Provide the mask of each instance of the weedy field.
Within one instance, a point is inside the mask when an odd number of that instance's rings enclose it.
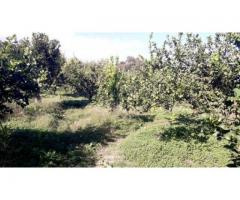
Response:
[[[71,96],[72,95],[47,95],[43,97],[41,102],[36,102],[32,101],[28,106],[15,112],[3,125],[7,125],[10,130],[11,134],[8,139],[5,146],[8,152],[2,160],[4,166],[31,167],[145,167],[223,167],[228,165],[231,160],[231,153],[226,147],[224,141],[219,142],[216,138],[212,136],[212,131],[204,115],[196,117],[190,108],[186,105],[179,105],[175,107],[172,112],[167,111],[161,108],[153,109],[147,113],[129,112],[117,108],[113,111],[90,102],[84,98]]]

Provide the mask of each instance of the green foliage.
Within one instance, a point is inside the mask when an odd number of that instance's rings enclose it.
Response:
[[[45,89],[49,89],[52,85],[55,89],[57,85],[57,80],[60,73],[61,66],[64,61],[60,51],[60,43],[56,40],[50,40],[46,34],[40,33],[33,33],[31,41],[27,38],[18,41],[16,36],[9,37],[4,41],[0,41],[0,113],[0,117],[4,117],[7,112],[11,112],[11,110],[7,104],[12,103],[16,103],[23,107],[29,104],[29,98],[35,96],[39,98],[40,88]]]
[[[150,159],[146,163],[140,159],[139,166],[170,166],[157,157],[163,152],[170,152],[169,156],[178,152],[182,155],[177,155],[177,160],[171,160],[170,156],[165,159],[177,166],[188,166],[181,156],[188,153],[194,166],[202,166],[202,161],[197,160],[196,155],[204,159],[209,160],[206,154],[207,150],[211,150],[214,155],[211,159],[219,166],[223,166],[228,161],[219,156],[220,152],[228,158],[226,151],[221,149],[223,144],[232,152],[232,166],[239,166],[240,161],[240,88],[240,33],[217,33],[203,42],[198,34],[180,33],[176,36],[168,36],[160,48],[153,40],[153,35],[151,35],[149,45],[150,59],[128,57],[126,61],[119,63],[117,58],[112,58],[108,61],[84,63],[75,58],[66,61],[60,51],[60,43],[56,40],[50,40],[46,34],[40,33],[34,33],[31,39],[26,38],[18,41],[15,36],[8,38],[4,41],[0,41],[0,117],[3,118],[11,109],[13,102],[23,107],[29,104],[29,99],[35,96],[40,98],[40,90],[55,93],[59,86],[63,86],[73,92],[88,99],[83,101],[69,99],[64,101],[51,103],[46,108],[41,104],[32,105],[24,109],[23,115],[28,115],[27,120],[21,125],[29,127],[33,125],[37,128],[45,124],[43,130],[54,131],[70,129],[76,131],[81,127],[87,127],[91,120],[85,119],[81,122],[77,121],[72,124],[72,118],[81,117],[86,113],[75,113],[75,109],[83,109],[92,100],[111,108],[113,112],[118,107],[131,112],[135,110],[140,111],[142,117],[143,113],[152,110],[158,111],[159,106],[174,113],[175,104],[191,105],[195,113],[205,113],[206,119],[195,122],[188,119],[191,123],[169,127],[161,136],[161,141],[146,138],[146,145],[156,150],[157,155],[155,164],[148,163],[155,157],[144,153],[142,154]],[[73,155],[78,155],[76,148],[80,145],[83,153],[87,144],[79,144],[63,153],[54,148],[45,150],[40,155],[38,149],[36,152],[38,165],[51,166],[65,166],[63,160],[75,159]],[[118,120],[114,125],[110,123],[110,129],[123,129],[134,124],[138,127],[142,126],[146,121],[142,121],[137,124],[124,120]],[[3,135],[8,132],[5,127],[1,126]],[[8,148],[3,142],[2,149]],[[175,114],[169,120],[175,120]],[[4,141],[8,141],[7,137],[3,136]],[[141,157],[138,153],[134,152],[134,155]],[[71,118],[65,117],[66,112]],[[163,139],[170,138],[169,142]],[[126,154],[129,160],[131,156]],[[99,113],[98,109],[93,112]]]
[[[96,152],[101,146],[113,141],[118,137],[122,137],[126,135],[129,130],[137,130],[143,123],[142,117],[135,117],[135,115],[127,116],[124,111],[116,110],[112,113],[105,108],[90,104],[86,106],[86,99],[75,97],[62,96],[62,97],[54,96],[43,97],[42,102],[33,102],[23,109],[23,114],[12,118],[4,124],[0,126],[0,166],[9,167],[91,167],[95,165],[97,160]]]
[[[231,163],[231,152],[225,148],[226,141],[219,141],[212,135],[210,125],[206,126],[207,122],[199,123],[200,119],[192,120],[192,117],[189,118],[184,116],[172,117],[173,113],[160,113],[164,114],[166,118],[175,118],[172,125],[167,122],[169,121],[164,121],[162,117],[158,120],[141,128],[141,129],[131,133],[123,142],[120,147],[124,158],[122,162],[127,164],[127,166],[136,167],[224,167],[230,163]]]
[[[237,100],[238,96],[237,89],[239,82],[240,73],[239,34],[231,33],[218,33],[213,37],[209,37],[207,42],[203,43],[200,37],[196,34],[186,34],[180,33],[175,37],[168,37],[162,47],[158,47],[156,43],[152,41],[152,34],[150,38],[150,60],[146,60],[143,67],[136,72],[125,74],[120,91],[122,105],[126,110],[133,109],[147,111],[151,108],[161,106],[171,111],[175,104],[185,102],[189,103],[199,112],[205,112],[210,113],[209,121],[212,125],[218,138],[226,138],[222,135],[229,135],[229,147],[237,157],[239,162],[239,131],[238,109],[239,105]]]
[[[147,109],[149,105],[150,98],[143,98],[147,96],[149,93],[147,87],[147,79],[144,79],[144,78],[140,72],[139,74],[136,70],[135,74],[130,72],[123,75],[120,80],[120,84],[118,85],[121,85],[119,93],[121,106],[125,109],[129,111],[131,109],[135,109],[140,111],[144,110],[148,110]]]
[[[118,60],[116,57],[114,60],[113,56],[109,61],[107,65],[104,67],[102,75],[99,80],[99,87],[97,97],[98,101],[104,104],[109,106],[113,109],[116,108],[120,101],[119,94],[120,86],[119,81],[121,77],[121,73],[118,71],[117,66]]]
[[[213,121],[212,119],[212,124],[214,125],[217,136],[228,141],[227,147],[232,151],[233,163],[231,166],[239,166],[240,164],[240,109],[239,111],[240,105],[240,89],[236,87],[233,91],[233,96],[229,97],[227,103],[226,102],[226,107],[223,114],[222,115],[218,114],[213,115],[214,119]]]
[[[5,125],[3,125],[0,121],[0,166],[4,166],[7,160],[6,155],[5,155],[8,150],[9,152],[9,149],[10,139],[12,131]]]
[[[98,85],[99,71],[101,70],[100,66],[94,63],[84,63],[80,62],[77,58],[74,58],[65,63],[64,67],[63,68],[63,75],[65,79],[65,84],[66,84],[73,88],[76,93],[81,96],[83,96],[87,98],[91,101],[96,94],[97,93]]]
[[[224,109],[224,103],[229,95],[231,95],[233,90],[238,82],[240,70],[239,63],[239,51],[229,34],[216,34],[214,41],[211,37],[204,44],[198,34],[187,34],[179,33],[177,37],[168,37],[162,47],[158,47],[156,43],[150,40],[150,60],[146,60],[142,67],[132,75],[126,75],[125,81],[129,83],[123,89],[122,99],[125,108],[130,99],[134,99],[132,108],[143,106],[145,111],[155,106],[163,106],[171,111],[175,103],[186,101],[191,104],[196,108],[209,112],[214,109]]]
[[[42,33],[33,33],[31,42],[30,47],[32,51],[33,55],[33,56],[36,62],[36,67],[34,71],[33,72],[35,77],[36,77],[39,84],[42,89],[49,89],[52,85],[52,87],[56,87],[57,80],[59,73],[60,75],[61,67],[62,63],[63,65],[64,60],[63,56],[61,54],[60,49],[60,45],[59,41],[55,40],[50,40],[48,36],[46,34]]]
[[[0,117],[4,117],[5,113],[12,111],[7,104],[12,103],[16,103],[23,107],[27,105],[30,98],[35,95],[39,93],[39,88],[37,83],[32,76],[32,72],[35,68],[35,63],[32,57],[32,53],[28,46],[26,46],[26,40],[17,41],[16,36],[8,37],[4,42],[0,41]]]

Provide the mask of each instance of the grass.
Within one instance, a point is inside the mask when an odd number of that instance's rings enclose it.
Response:
[[[142,118],[136,119],[134,117],[128,116],[126,112],[119,110],[112,112],[105,108],[89,103],[86,99],[82,98],[66,96],[45,96],[40,103],[33,102],[22,111],[12,117],[4,124],[10,127],[12,133],[7,146],[5,148],[5,153],[0,151],[1,156],[0,163],[1,166],[34,167],[42,166],[49,167],[94,167],[97,161],[97,150],[120,137],[124,137],[129,130],[135,130],[141,126]]]
[[[10,128],[11,134],[7,138],[4,144],[4,152],[0,147],[0,166],[28,167],[92,167],[96,166],[100,158],[98,157],[100,152],[111,160],[111,166],[116,167],[226,167],[231,161],[231,152],[225,147],[226,143],[223,141],[218,141],[213,135],[213,131],[210,125],[204,116],[198,116],[194,115],[192,110],[186,105],[179,105],[175,107],[171,113],[161,108],[155,108],[148,113],[142,114],[132,112],[128,113],[120,109],[111,112],[110,110],[88,102],[86,99],[69,95],[61,96],[45,96],[40,103],[33,102],[23,110],[20,110],[5,123]]]
[[[204,119],[194,117],[189,109],[179,109],[179,106],[173,113],[169,113],[160,109],[155,121],[146,125],[139,130],[132,133],[123,141],[120,147],[122,153],[123,159],[120,163],[116,163],[115,166],[148,167],[226,167],[231,161],[231,154],[229,150],[225,148],[226,143],[223,141],[219,141],[213,136],[211,128]]]

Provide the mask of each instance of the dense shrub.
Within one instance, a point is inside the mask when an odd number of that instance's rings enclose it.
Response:
[[[63,75],[65,80],[65,84],[69,85],[78,95],[83,96],[87,98],[91,101],[93,97],[97,94],[98,84],[99,75],[101,68],[102,67],[95,63],[83,63],[76,58],[68,60],[63,68]]]
[[[121,71],[120,73],[117,67],[118,59],[112,57],[103,69],[103,71],[99,80],[99,87],[97,97],[98,102],[99,102],[105,105],[109,106],[113,109],[117,107],[119,105],[120,101],[120,90],[121,84],[120,86]]]
[[[0,118],[4,116],[7,112],[11,112],[11,108],[7,105],[10,103],[16,103],[22,107],[26,106],[29,102],[29,98],[30,98],[39,93],[39,87],[37,83],[32,76],[32,72],[35,68],[34,60],[31,55],[31,51],[28,46],[25,45],[25,40],[17,41],[16,37],[15,36],[7,38],[5,41],[0,41]]]

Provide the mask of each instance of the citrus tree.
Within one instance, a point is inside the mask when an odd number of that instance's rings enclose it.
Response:
[[[87,98],[91,101],[93,98],[97,93],[98,85],[98,81],[99,75],[101,68],[97,63],[84,63],[77,59],[78,58],[75,58],[68,60],[65,64],[63,68],[63,75],[65,80],[65,84],[69,85],[78,95],[83,96]]]
[[[23,107],[29,103],[29,98],[34,96],[40,92],[38,84],[34,79],[32,73],[36,67],[36,63],[32,56],[32,52],[30,48],[26,45],[26,41],[17,41],[16,36],[11,36],[13,37],[9,37],[4,41],[0,41],[0,116],[3,117],[7,112],[11,112],[9,105],[11,103],[15,103]]]
[[[104,105],[110,106],[112,110],[118,106],[120,102],[120,89],[121,85],[118,83],[120,83],[121,75],[122,74],[117,67],[118,62],[118,58],[111,57],[104,67],[100,76],[99,81],[99,86],[97,96],[97,100]]]

